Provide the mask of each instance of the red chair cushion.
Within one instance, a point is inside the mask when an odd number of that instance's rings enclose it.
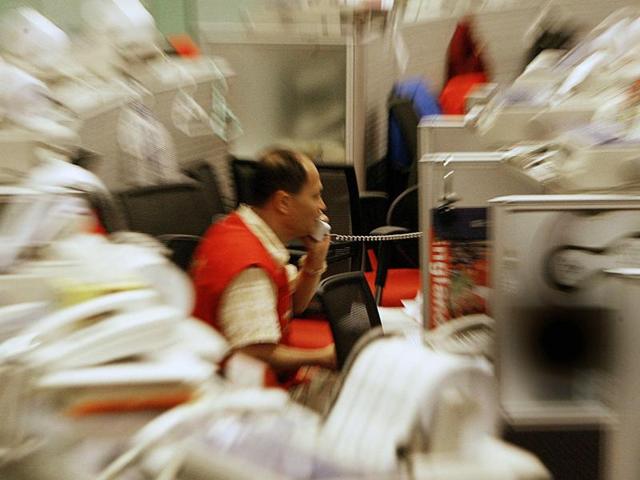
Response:
[[[333,343],[333,338],[329,324],[325,319],[312,319],[306,318],[304,319],[292,319],[289,323],[286,331],[283,336],[283,343],[291,347],[304,348],[320,348],[325,347]]]
[[[421,288],[420,269],[400,268],[398,269],[389,269],[387,273],[387,277],[385,285],[383,289],[381,306],[386,307],[402,307],[401,299],[414,299]],[[372,292],[375,293],[375,272],[365,272],[366,279]]]

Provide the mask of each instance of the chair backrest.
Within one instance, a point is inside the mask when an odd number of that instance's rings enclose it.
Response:
[[[347,235],[363,235],[358,188],[354,167],[350,165],[323,164],[316,165],[323,185],[323,199],[327,207],[327,212],[333,233]],[[362,261],[362,244],[358,242],[334,242],[328,256],[329,269],[328,275],[361,269]]]
[[[123,230],[127,228],[125,219],[117,201],[109,192],[94,190],[86,190],[84,193],[91,207],[95,213],[101,225],[107,233],[112,233]]]
[[[381,325],[379,314],[375,302],[363,273],[358,271],[338,274],[325,279],[321,283],[318,290],[318,295],[328,319],[334,339],[338,366],[341,368],[355,344],[361,337],[374,327]]]
[[[418,186],[414,185],[401,193],[392,203],[387,213],[387,224],[406,228],[411,232],[415,232],[419,231],[418,207]],[[415,239],[392,242],[394,246],[397,254],[389,263],[393,266],[419,267],[419,241]]]
[[[208,197],[203,187],[195,182],[137,187],[117,193],[128,226],[130,230],[149,234],[155,237],[170,234],[180,234],[202,236],[211,223],[212,219],[212,211],[208,202]]]
[[[96,188],[92,185],[85,183],[73,183],[64,187],[80,192],[86,200],[96,216],[100,224],[107,233],[113,233],[118,231],[127,229],[127,225],[119,204],[116,198],[107,190]]]
[[[208,196],[203,186],[195,181],[188,183],[166,184],[139,187],[119,192],[118,196],[129,230],[140,232],[156,237],[160,237],[168,245],[172,252],[171,260],[184,270],[189,268],[192,256],[200,238],[212,223],[213,212],[210,205]]]
[[[240,159],[232,157],[231,160],[231,167],[235,185],[236,199],[237,204],[244,203],[251,203],[254,181],[256,170],[256,162],[253,160]]]
[[[206,160],[198,160],[187,165],[183,170],[186,175],[196,181],[201,183],[204,187],[206,192],[209,197],[209,204],[214,215],[219,214],[225,214],[229,212],[223,201],[221,196],[217,177],[211,165]]]
[[[409,99],[395,99],[390,102],[389,111],[389,120],[390,126],[388,154],[391,158],[387,188],[390,199],[395,199],[405,188],[417,184],[417,151],[418,147],[417,132],[419,118],[414,109],[413,101]]]
[[[365,235],[368,235],[374,229],[387,225],[386,218],[389,207],[389,199],[386,192],[378,191],[365,191],[359,195],[362,226],[362,230]]]
[[[323,187],[323,199],[327,207],[327,213],[329,217],[333,233],[349,235],[362,235],[361,218],[359,199],[359,195],[355,171],[353,165],[330,165],[324,164],[317,167]]]
[[[411,231],[416,231],[418,228],[418,186],[415,185],[405,190],[393,201],[388,210],[387,215],[387,224],[389,225],[405,227]]]

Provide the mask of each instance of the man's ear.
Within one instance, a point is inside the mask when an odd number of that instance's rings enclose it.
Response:
[[[290,194],[283,190],[277,190],[273,195],[272,199],[274,208],[280,213],[285,215],[289,214],[291,206],[291,201],[292,199]]]

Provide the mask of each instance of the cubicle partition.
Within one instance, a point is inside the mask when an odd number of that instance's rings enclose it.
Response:
[[[234,70],[235,75],[231,82],[230,105],[242,124],[244,134],[232,143],[231,150],[239,158],[255,158],[257,152],[270,144],[284,143],[309,151],[319,163],[323,162],[352,164],[356,170],[360,188],[364,189],[366,164],[384,157],[387,141],[386,122],[387,110],[386,101],[396,75],[391,51],[381,35],[362,36],[356,33],[350,36],[305,36],[298,34],[266,33],[217,32],[214,27],[203,25],[200,32],[201,40],[205,53],[225,57]]]
[[[421,269],[423,299],[423,316],[425,328],[433,328],[457,316],[474,313],[486,313],[489,299],[488,268],[489,239],[487,224],[487,210],[490,199],[500,195],[542,193],[545,187],[503,162],[504,152],[469,152],[425,155],[418,164],[420,229],[424,234],[420,250],[421,265],[429,267]]]

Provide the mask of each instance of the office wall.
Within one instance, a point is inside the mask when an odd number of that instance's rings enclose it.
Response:
[[[21,6],[28,6],[36,9],[67,32],[74,32],[80,30],[82,26],[82,16],[81,11],[84,0],[0,0],[0,15],[9,9]],[[154,16],[159,30],[165,34],[178,33],[186,31],[185,8],[185,0],[143,0],[143,2]],[[225,0],[212,3],[229,4],[235,3]]]
[[[181,33],[187,31],[185,12],[185,0],[147,0],[146,3],[149,10],[154,16],[158,29],[165,34],[170,34]]]
[[[23,6],[30,6],[36,9],[41,10],[42,5],[44,2],[44,0],[0,0],[0,14],[12,8]]]
[[[509,83],[522,71],[529,40],[524,38],[524,33],[528,30],[540,11],[542,0],[531,0],[530,4],[515,8],[483,12],[476,15],[476,36],[485,49],[485,58],[490,65],[493,81]],[[457,18],[447,17],[405,25],[402,30],[410,54],[408,67],[403,77],[421,75],[430,79],[433,90],[439,92],[445,80],[446,56],[448,44],[455,29]],[[570,19],[581,35],[588,32],[611,13],[620,8],[638,5],[638,0],[555,0],[555,5],[562,8],[564,12],[571,12]]]
[[[153,15],[160,31],[165,34],[180,33],[190,30],[189,21],[195,21],[200,15],[205,19],[225,23],[236,23],[241,21],[241,11],[264,4],[271,0],[208,0],[204,1],[192,0],[142,0]],[[79,30],[82,25],[81,6],[85,0],[0,0],[0,16],[4,11],[21,6],[29,6],[38,10],[66,31],[71,32]]]
[[[0,0],[0,14],[12,8],[23,6],[28,6],[37,10],[48,18],[57,25],[67,32],[73,32],[77,31],[81,28],[82,24],[81,6],[83,2],[82,0]]]

